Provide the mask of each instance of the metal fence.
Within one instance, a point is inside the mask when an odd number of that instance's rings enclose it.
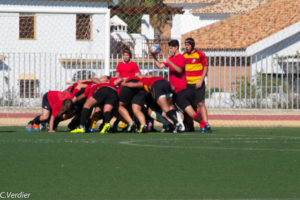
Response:
[[[225,56],[212,55],[208,56],[209,68],[208,74],[205,80],[206,84],[206,105],[210,108],[218,108],[239,109],[243,108],[252,109],[299,109],[300,99],[299,93],[300,81],[300,61],[299,56],[272,57],[256,56],[252,57],[242,56]],[[102,55],[76,54],[38,53],[0,53],[0,107],[40,107],[43,94],[49,90],[63,90],[75,81],[99,76],[104,74],[104,63]],[[149,55],[142,57],[134,57],[133,61],[137,63],[140,69],[143,74],[151,74],[168,78],[168,69],[160,70],[156,68],[153,59]],[[118,54],[112,54],[110,61],[110,74],[114,75],[117,64],[122,61],[122,57]]]

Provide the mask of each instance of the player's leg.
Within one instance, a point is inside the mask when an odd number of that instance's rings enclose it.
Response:
[[[144,113],[142,111],[142,106],[141,106],[137,104],[132,104],[132,110],[134,114],[138,120],[140,124],[140,128],[138,132],[140,133],[145,132],[146,132],[146,122]]]
[[[126,108],[126,104],[123,102],[119,102],[119,106],[118,109],[120,114],[123,118],[129,125],[133,124],[133,120],[130,115],[127,109]]]
[[[30,132],[32,131],[32,127],[35,131],[40,131],[39,125],[41,122],[49,120],[51,109],[51,108],[48,101],[47,94],[46,92],[43,96],[42,103],[42,114],[36,117],[28,123],[26,127],[26,131]]]
[[[40,124],[43,122],[45,122],[49,120],[50,114],[50,110],[44,109],[43,107],[42,112],[42,114],[36,117],[27,124],[26,129],[28,132],[32,132],[31,131],[33,127],[34,131],[39,132],[40,130]]]
[[[97,104],[97,100],[92,96],[86,101],[83,107],[80,117],[80,121],[79,128],[77,128],[71,131],[71,133],[84,133],[85,131],[85,125],[87,121],[88,120],[89,120],[92,110],[93,106]]]
[[[172,120],[172,121],[174,125],[175,126],[176,126],[178,122],[177,118],[177,114],[175,109],[171,109],[172,108],[168,102],[167,98],[165,97],[167,96],[161,96],[157,99],[157,103],[161,108],[164,113],[166,113],[167,117]],[[174,108],[174,106],[172,107]]]
[[[211,127],[208,122],[208,115],[207,110],[205,104],[205,89],[206,87],[204,82],[203,85],[198,89],[196,89],[195,97],[197,105],[198,105],[198,111],[200,111],[202,119],[202,120],[200,124],[201,132],[211,132]]]
[[[142,110],[144,106],[145,102],[145,97],[146,95],[144,90],[140,89],[138,90],[137,90],[131,102],[132,102],[132,109],[133,113],[138,120],[140,124],[140,127],[138,131],[140,133],[146,132],[147,130],[146,121],[145,116]]]
[[[94,132],[95,127],[98,120],[99,121],[102,117],[103,119],[103,116],[101,108],[98,106],[96,106],[91,117],[91,122],[89,128],[89,132]]]
[[[126,106],[130,104],[132,99],[134,96],[134,90],[131,88],[126,87],[122,87],[122,88],[119,95],[119,104],[118,109],[119,113],[124,120],[128,123],[127,132],[134,132],[136,127],[136,126],[128,110],[127,110]]]
[[[196,117],[196,113],[193,107],[195,98],[195,94],[194,89],[193,89],[188,88],[181,91],[177,94],[176,101],[176,105],[190,117],[193,119]],[[197,120],[198,118],[198,117],[196,118]]]
[[[104,105],[103,116],[103,125],[104,123],[103,127],[100,132],[101,134],[108,133],[109,130],[111,126],[110,125],[110,120],[111,120],[113,115],[112,111],[113,109],[113,105],[107,104]]]
[[[113,110],[116,106],[117,108],[118,99],[117,92],[114,90],[108,87],[107,87],[103,89],[103,95],[105,98],[104,102],[103,115],[103,123],[104,125],[100,132],[101,134],[108,133],[108,132],[110,128],[111,127],[110,122],[113,116]]]
[[[71,131],[72,130],[79,126],[80,122],[80,117],[83,107],[84,104],[86,100],[86,98],[85,98],[81,100],[80,101],[75,103],[74,106],[74,116],[68,125],[68,127]]]

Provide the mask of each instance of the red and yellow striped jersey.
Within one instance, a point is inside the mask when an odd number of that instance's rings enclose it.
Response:
[[[187,84],[196,84],[201,78],[203,73],[204,67],[207,67],[207,58],[204,52],[198,50],[193,53],[189,54],[185,52],[183,55],[185,59],[185,68],[186,74]]]

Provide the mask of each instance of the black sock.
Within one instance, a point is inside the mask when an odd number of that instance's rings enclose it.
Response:
[[[34,124],[40,124],[41,123],[40,118],[40,116],[37,116],[33,121]]]
[[[80,124],[80,128],[84,128],[86,123],[87,119],[89,119],[91,113],[91,109],[83,108],[81,113]]]
[[[110,111],[108,112],[104,112],[103,116],[104,114],[104,123],[109,123],[112,117],[112,113]]]
[[[175,125],[178,123],[176,111],[175,109],[168,111],[166,114],[173,122]]]
[[[53,129],[56,130],[56,128],[57,128],[59,123],[62,121],[63,121],[63,117],[56,117],[54,121]]]

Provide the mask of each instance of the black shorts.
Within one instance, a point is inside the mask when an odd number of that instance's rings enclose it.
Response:
[[[204,81],[202,85],[200,88],[195,89],[195,85],[194,84],[192,85],[188,84],[187,87],[188,88],[194,89],[195,93],[195,103],[198,104],[199,102],[203,102],[204,104],[205,100],[205,92],[206,88],[205,83]]]
[[[101,88],[97,90],[98,91],[91,96],[95,99],[96,99],[99,105],[100,106],[104,106],[106,104],[113,105],[111,106],[116,107],[118,104],[118,100],[117,91],[112,88],[108,87],[101,87]]]
[[[145,97],[145,102],[148,108],[152,108],[150,109],[160,112],[161,110],[160,106],[159,106],[153,98],[151,94],[147,93]]]
[[[119,101],[124,103],[127,104],[136,104],[142,106],[144,106],[145,102],[145,91],[142,89],[138,88],[122,87],[119,96]],[[138,82],[138,80],[136,80],[132,79],[134,80],[130,80],[127,82]]]
[[[187,106],[194,106],[195,98],[195,94],[194,89],[189,88],[185,88],[187,89],[182,90],[176,94],[176,103],[177,107],[179,107],[183,112]]]
[[[154,82],[150,90],[152,96],[155,101],[157,101],[158,98],[162,96],[165,96],[167,98],[171,98],[173,94],[172,89],[170,83],[166,80],[159,80],[155,82]]]
[[[47,110],[51,110],[50,104],[49,104],[47,96],[48,93],[47,93],[43,95],[42,104],[42,108]]]

